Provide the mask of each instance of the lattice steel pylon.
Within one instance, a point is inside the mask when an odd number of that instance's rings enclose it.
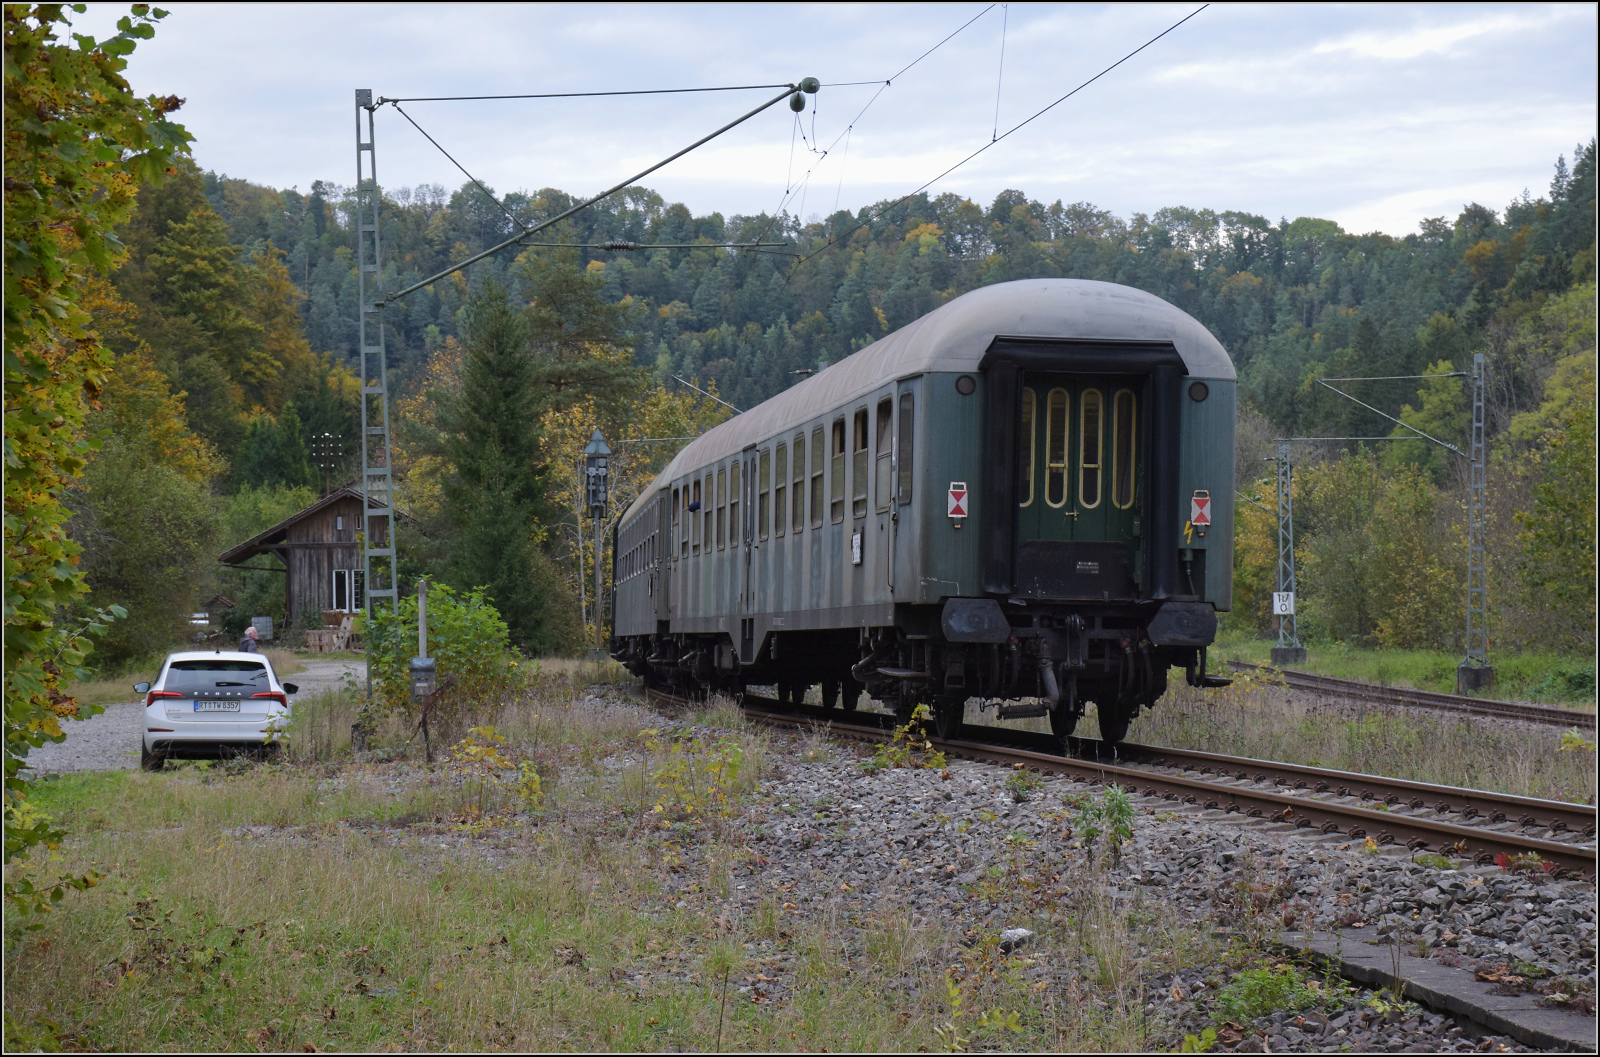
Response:
[[[1470,453],[1467,531],[1468,539],[1468,566],[1466,650],[1463,666],[1476,667],[1487,666],[1485,523],[1486,469],[1484,377],[1485,363],[1484,353],[1474,353],[1472,377],[1472,414],[1470,426]]]
[[[1278,446],[1277,471],[1278,546],[1277,591],[1295,596],[1296,592],[1292,503],[1292,469],[1290,444],[1281,441]],[[1298,648],[1301,644],[1298,636],[1297,617],[1293,611],[1286,615],[1278,615],[1278,648]]]
[[[391,444],[383,310],[372,302],[381,300],[380,191],[376,176],[373,103],[371,89],[356,90],[357,182],[355,187],[358,295],[358,339],[361,403],[361,490],[363,502],[363,582],[365,606],[370,613],[386,598],[392,612],[397,612],[396,520],[394,516]],[[363,110],[366,122],[366,139],[362,138]]]

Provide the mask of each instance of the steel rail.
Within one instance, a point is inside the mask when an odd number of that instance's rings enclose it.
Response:
[[[1386,686],[1230,660],[1227,667],[1236,672],[1265,672],[1293,689],[1323,691],[1346,697],[1381,703],[1515,719],[1547,725],[1596,729],[1596,713],[1555,707],[1440,693],[1403,687]]]
[[[1489,863],[1499,854],[1518,855],[1534,852],[1560,869],[1591,878],[1596,875],[1596,849],[1588,845],[1574,844],[1270,790],[1226,784],[1220,777],[1198,778],[1093,759],[1077,759],[1013,746],[929,737],[932,746],[960,758],[1014,768],[1019,764],[1031,770],[1059,774],[1096,784],[1118,783],[1142,795],[1309,828],[1354,839],[1372,839],[1381,845],[1402,844],[1414,851],[1433,850]],[[748,694],[743,697],[744,714],[770,725],[798,728],[825,724],[830,734],[867,742],[888,741],[894,717],[872,713],[849,713],[811,708],[783,711],[776,700]],[[1485,803],[1506,795],[1408,782],[1405,787],[1445,797],[1475,794]],[[1215,761],[1247,768],[1255,764],[1291,770],[1294,766],[1204,753]],[[689,701],[652,689],[647,695],[684,706]],[[1161,749],[1123,744],[1118,751],[1160,753]],[[1399,781],[1359,775],[1371,785]]]
[[[1596,833],[1597,811],[1595,806],[1353,772],[1182,749],[1122,743],[1117,750],[1132,756],[1135,762],[1153,762],[1194,770],[1203,775],[1288,786],[1304,797],[1326,794],[1381,802],[1390,807],[1403,805],[1412,812],[1430,808],[1438,814],[1459,814],[1469,819],[1486,818],[1492,823],[1510,821],[1520,825],[1542,827],[1557,832],[1570,832],[1593,838]]]

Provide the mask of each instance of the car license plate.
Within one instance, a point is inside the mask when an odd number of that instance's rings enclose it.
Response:
[[[236,700],[194,700],[194,712],[240,712],[240,702]]]

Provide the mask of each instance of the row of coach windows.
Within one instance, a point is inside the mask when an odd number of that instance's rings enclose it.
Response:
[[[1112,399],[1108,426],[1103,394],[1097,389],[1084,389],[1079,398],[1076,461],[1069,460],[1069,426],[1072,417],[1071,396],[1063,387],[1050,390],[1042,400],[1032,388],[1024,388],[1021,414],[1022,450],[1019,486],[1019,506],[1032,506],[1039,478],[1039,458],[1043,458],[1043,497],[1045,504],[1056,509],[1066,505],[1070,480],[1075,474],[1079,507],[1096,508],[1101,504],[1109,480],[1110,502],[1120,510],[1132,506],[1135,496],[1136,402],[1131,390],[1119,390]],[[1107,431],[1111,442],[1108,454],[1105,443]]]
[[[751,486],[755,537],[762,540],[803,530],[808,520],[812,529],[844,521],[846,501],[846,454],[850,454],[850,502],[853,518],[866,517],[870,483],[878,511],[887,510],[896,502],[907,506],[912,500],[914,419],[914,396],[907,392],[899,397],[900,422],[896,433],[893,401],[885,398],[873,409],[859,408],[848,422],[844,416],[760,450],[753,459]],[[673,490],[671,502],[680,558],[739,545],[741,537],[740,503],[743,460],[735,460]],[[893,459],[896,436],[901,454],[897,474]]]
[[[654,567],[655,559],[656,535],[652,533],[619,556],[617,575],[619,581],[627,580],[646,572]]]

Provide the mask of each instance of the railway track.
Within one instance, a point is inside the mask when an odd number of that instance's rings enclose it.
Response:
[[[1490,863],[1496,856],[1534,853],[1563,872],[1594,878],[1596,872],[1596,809],[1592,806],[1195,751],[1123,743],[1110,750],[1097,739],[1069,738],[1069,756],[1058,755],[1046,734],[967,725],[962,733],[992,740],[930,739],[946,755],[1008,767],[1020,766],[1099,784],[1116,783],[1146,796],[1318,830],[1323,833]],[[780,707],[777,700],[747,693],[744,714],[768,725],[795,728],[825,726],[831,736],[866,742],[883,742],[891,737],[895,717],[880,713]],[[680,707],[690,702],[652,689],[648,696]]]
[[[1385,686],[1230,660],[1227,664],[1230,670],[1237,672],[1267,672],[1290,688],[1318,692],[1371,702],[1513,719],[1547,725],[1596,729],[1596,713],[1563,708],[1439,693],[1410,688]]]

